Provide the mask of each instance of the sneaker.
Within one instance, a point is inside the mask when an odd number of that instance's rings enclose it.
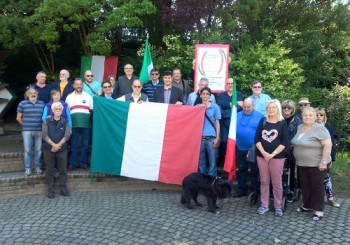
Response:
[[[278,217],[283,216],[283,212],[281,208],[276,208],[275,211],[275,216],[280,216]]]
[[[338,203],[332,198],[333,199],[328,199],[328,203],[332,206],[338,208],[340,207],[340,204]]]
[[[259,214],[263,214],[269,211],[270,210],[266,207],[259,207],[257,211]]]
[[[25,172],[25,176],[30,176],[31,174],[31,170],[30,169],[26,169]]]
[[[36,168],[36,173],[37,175],[41,175],[42,174],[42,170],[40,168]]]

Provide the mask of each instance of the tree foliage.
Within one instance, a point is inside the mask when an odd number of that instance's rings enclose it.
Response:
[[[290,50],[283,47],[281,42],[277,41],[276,43],[266,46],[259,42],[255,45],[250,47],[246,47],[239,51],[239,55],[232,66],[237,69],[237,84],[240,89],[244,91],[248,91],[251,83],[254,80],[261,80],[264,86],[264,90],[275,98],[284,99],[293,99],[297,97],[300,87],[304,83],[304,78],[302,75],[302,69],[291,59],[287,57]]]

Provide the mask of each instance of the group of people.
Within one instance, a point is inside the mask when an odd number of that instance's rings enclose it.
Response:
[[[298,165],[298,182],[302,191],[304,204],[298,211],[303,212],[314,211],[313,220],[321,220],[323,216],[323,198],[325,185],[328,200],[335,208],[340,206],[334,199],[329,169],[335,158],[334,132],[326,122],[325,110],[312,108],[307,98],[300,99],[301,116],[295,116],[296,109],[293,101],[287,99],[281,103],[262,92],[262,82],[258,80],[251,83],[252,94],[244,99],[243,94],[237,91],[233,94],[234,82],[232,78],[227,79],[224,91],[215,97],[209,87],[209,80],[203,76],[198,83],[198,91],[191,92],[189,83],[183,79],[180,68],[164,71],[160,81],[160,71],[154,67],[150,73],[152,79],[144,85],[133,73],[133,66],[127,63],[124,67],[124,75],[119,77],[109,76],[107,81],[99,82],[93,80],[93,72],[89,70],[85,71],[84,78],[77,78],[72,82],[68,81],[69,75],[68,70],[61,70],[59,75],[60,81],[50,85],[46,84],[46,73],[38,72],[35,83],[26,90],[25,99],[19,103],[17,110],[17,121],[22,124],[24,148],[25,175],[31,175],[33,166],[37,174],[42,174],[40,159],[42,148],[42,140],[44,145],[43,149],[46,166],[49,199],[54,197],[54,166],[58,168],[61,177],[60,184],[61,195],[69,196],[66,185],[67,171],[79,168],[88,169],[88,149],[91,138],[93,96],[99,96],[109,99],[114,99],[136,103],[152,102],[206,107],[202,135],[198,169],[202,173],[217,176],[217,169],[224,163],[232,106],[232,95],[237,97],[237,124],[236,147],[238,188],[234,198],[248,195],[247,181],[248,171],[250,175],[250,192],[260,190],[261,205],[257,211],[260,215],[266,213],[269,209],[270,185],[271,181],[276,216],[283,216],[282,198],[283,194],[282,179],[283,168],[286,160],[291,169],[290,193],[288,193],[288,200],[293,201],[293,193],[296,187],[295,166]],[[69,141],[71,151],[68,159],[67,148]],[[80,142],[80,156],[77,155]]]
[[[283,208],[282,203],[284,192],[288,191],[283,189],[282,177],[285,165],[289,168],[289,191],[286,195],[289,202],[293,201],[298,182],[303,198],[303,206],[298,208],[297,212],[313,212],[312,220],[318,221],[323,218],[324,202],[324,193],[326,193],[329,204],[334,207],[340,207],[340,204],[335,201],[329,169],[335,159],[335,152],[334,131],[327,122],[325,108],[313,108],[308,98],[300,98],[299,105],[301,115],[296,115],[295,103],[291,100],[285,100],[281,103],[276,99],[271,99],[268,95],[261,93],[262,86],[261,81],[254,81],[251,86],[253,94],[243,101],[243,110],[237,114],[237,133],[236,137],[237,173],[238,188],[233,197],[247,196],[248,192],[260,192],[260,206],[257,211],[260,215],[266,213],[269,209],[270,192],[272,188],[273,195],[274,215],[283,216]],[[248,168],[250,171],[250,191],[247,187]],[[249,156],[252,152],[256,152],[254,158]],[[297,165],[297,171],[294,170]]]

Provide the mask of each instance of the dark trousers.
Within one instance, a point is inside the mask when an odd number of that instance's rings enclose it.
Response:
[[[256,191],[258,186],[258,179],[259,171],[256,160],[255,162],[250,162],[246,160],[248,150],[244,151],[240,151],[237,147],[236,149],[237,163],[238,168],[237,173],[238,191],[242,193],[247,193],[247,189],[246,185],[248,172],[248,169],[250,169],[250,178],[251,182],[250,187],[251,191]]]
[[[60,190],[66,190],[67,176],[67,150],[65,150],[61,152],[51,152],[50,150],[44,149],[44,155],[46,166],[46,178],[48,186],[48,191],[50,192],[54,192],[54,167],[56,163],[57,165],[60,176]]]
[[[222,118],[220,121],[220,127],[221,139],[219,147],[219,157],[218,166],[222,167],[224,164],[226,154],[226,150],[228,138],[230,123],[230,118]]]
[[[316,167],[306,167],[298,166],[299,180],[303,198],[304,208],[322,212],[324,209],[324,186],[323,182],[326,175],[326,171],[321,171]]]

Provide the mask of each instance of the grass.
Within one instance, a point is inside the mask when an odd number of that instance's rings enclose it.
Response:
[[[338,153],[337,154],[336,160],[332,165],[331,170],[332,178],[333,178],[332,182],[334,186],[334,189],[336,196],[350,197],[350,152],[340,152]]]

